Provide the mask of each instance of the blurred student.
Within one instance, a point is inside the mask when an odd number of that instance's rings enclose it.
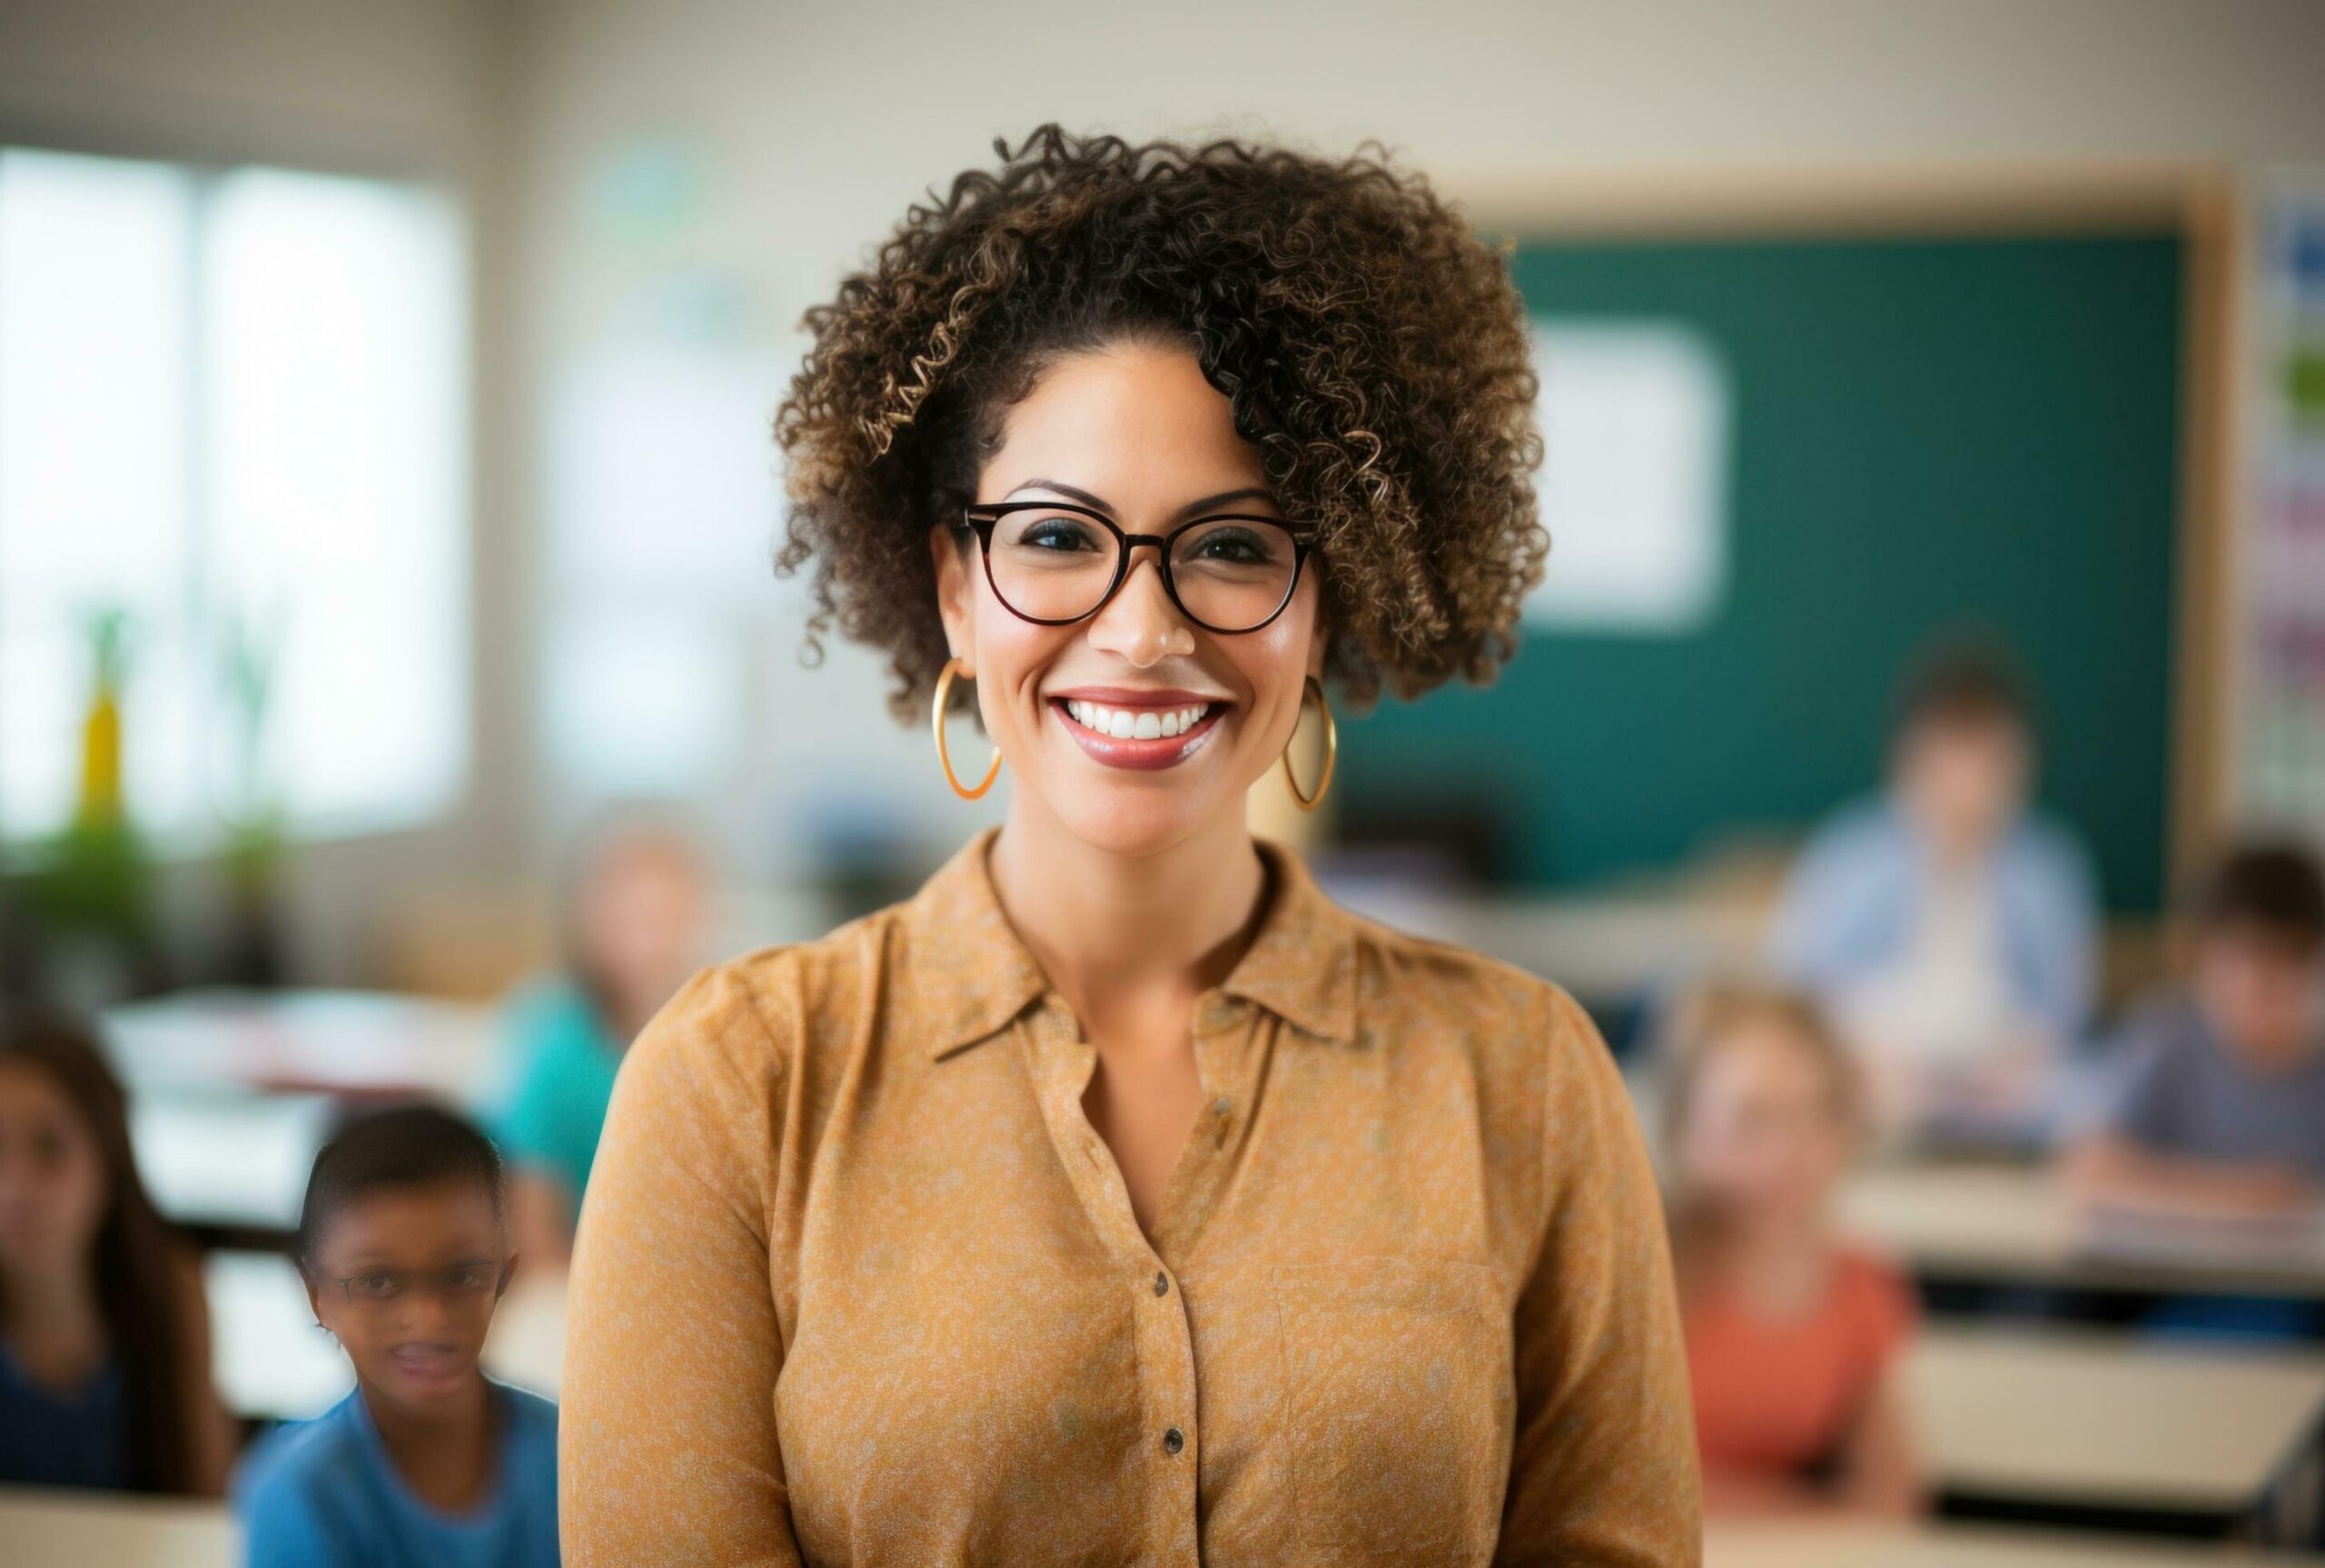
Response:
[[[2234,849],[2216,869],[2198,900],[2190,983],[2136,1014],[2107,1055],[2115,1075],[2067,1162],[2069,1178],[2080,1196],[2093,1205],[2169,1214],[2262,1218],[2309,1212],[2325,1197],[2325,882],[2315,858],[2291,844],[2252,844]]]
[[[1708,1513],[1838,1510],[1904,1516],[1919,1511],[1923,1492],[1897,1368],[1918,1317],[1909,1286],[1882,1262],[1835,1237],[1826,1209],[1857,1138],[1856,1073],[1847,1052],[1809,999],[1783,990],[1729,984],[1708,987],[1680,1005],[1668,1037],[1664,1109],[1670,1218]]]
[[[0,1017],[0,1482],[209,1495],[222,1493],[233,1434],[212,1385],[208,1312],[196,1256],[156,1214],[132,1159],[124,1095],[89,1036],[59,1020],[30,1015]]]
[[[630,1040],[700,962],[706,922],[707,877],[692,845],[674,830],[626,821],[602,829],[581,845],[564,898],[568,955],[564,973],[537,981],[510,1000],[502,1026],[514,1076],[493,1128],[512,1166],[511,1212],[516,1245],[536,1267],[560,1267],[569,1254],[575,1222],[598,1149],[618,1068]]]
[[[501,1164],[493,1145],[467,1120],[430,1107],[378,1111],[346,1127],[316,1158],[296,1238],[298,1261],[314,1314],[351,1357],[358,1386],[328,1413],[272,1433],[250,1456],[236,1488],[252,1568],[534,1568],[559,1563],[556,1504],[557,1409],[549,1402],[488,1378],[478,1364],[496,1307],[518,1265],[507,1241]]]
[[[1816,994],[1862,1056],[1875,1122],[1883,1130],[1930,1129],[2025,1137],[2037,1131],[2061,1056],[2084,1025],[2094,983],[2096,913],[2093,879],[2083,850],[2063,828],[2036,817],[2028,806],[2037,753],[2030,704],[2013,668],[1996,654],[1966,644],[1932,654],[1909,678],[1894,730],[1886,789],[1879,798],[1844,808],[1813,836],[1783,895],[1772,939],[1775,967]]]

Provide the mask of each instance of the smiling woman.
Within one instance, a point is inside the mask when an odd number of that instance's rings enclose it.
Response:
[[[1500,262],[1417,177],[1365,156],[1336,162],[1235,143],[1136,145],[1046,128],[908,216],[870,266],[806,318],[816,342],[776,421],[793,493],[786,569],[814,564],[818,621],[887,650],[899,717],[930,702],[944,777],[974,797],[1006,765],[1014,781],[1004,825],[975,834],[915,896],[813,942],[763,950],[699,974],[638,1037],[622,1068],[574,1260],[560,1487],[566,1558],[578,1563],[1692,1563],[1697,1554],[1697,1462],[1656,1189],[1618,1078],[1590,1021],[1557,986],[1473,953],[1400,935],[1341,910],[1290,852],[1246,827],[1245,792],[1281,757],[1304,710],[1494,674],[1544,555],[1529,477],[1538,455],[1523,313]],[[979,783],[956,774],[944,739],[947,707],[968,689],[996,754]]]

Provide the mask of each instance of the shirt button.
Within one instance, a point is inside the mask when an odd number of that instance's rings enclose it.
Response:
[[[1163,1436],[1163,1446],[1167,1454],[1175,1455],[1182,1450],[1184,1444],[1183,1436],[1180,1429],[1174,1426],[1166,1431]]]
[[[1154,1282],[1154,1293],[1159,1297],[1168,1294],[1169,1285],[1166,1273],[1158,1271]]]

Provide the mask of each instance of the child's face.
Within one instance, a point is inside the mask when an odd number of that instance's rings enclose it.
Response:
[[[1958,852],[1977,850],[1998,841],[2024,806],[2033,764],[2027,737],[2017,725],[1999,718],[1976,720],[1929,718],[1914,726],[1900,740],[1894,775],[1901,797],[1921,828],[1948,848]]]
[[[308,1291],[318,1318],[346,1349],[369,1398],[387,1400],[406,1412],[424,1415],[461,1395],[470,1386],[499,1298],[516,1266],[489,1191],[478,1181],[455,1178],[423,1186],[377,1189],[348,1201],[329,1218],[307,1271]]]
[[[1713,1048],[1700,1068],[1675,1155],[1682,1184],[1743,1218],[1802,1220],[1820,1211],[1848,1155],[1845,1131],[1831,1079],[1814,1050],[1776,1022],[1755,1020],[1739,1025]]]
[[[35,1277],[78,1267],[87,1257],[103,1218],[107,1195],[104,1159],[93,1132],[59,1084],[44,1069],[25,1061],[0,1062],[0,1274]]]
[[[2293,1060],[2313,1047],[2325,1022],[2325,947],[2292,940],[2250,925],[2231,925],[2206,933],[2199,940],[2193,984],[2199,1006],[2225,1046],[2262,1063]]]

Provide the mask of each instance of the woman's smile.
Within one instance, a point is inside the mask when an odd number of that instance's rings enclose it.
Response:
[[[1046,705],[1063,728],[1091,758],[1109,767],[1146,770],[1175,766],[1203,748],[1232,705],[1222,700],[1182,690],[1145,690],[1118,687],[1081,687],[1049,695]]]

